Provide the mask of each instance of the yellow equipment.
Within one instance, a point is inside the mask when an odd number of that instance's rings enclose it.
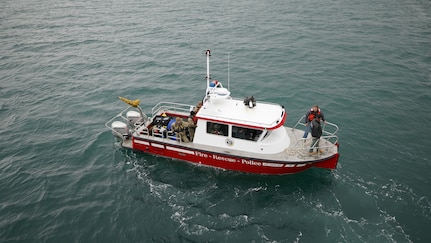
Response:
[[[130,100],[122,97],[117,97],[121,100],[130,105],[134,107],[138,107],[140,103],[140,100],[138,99],[134,100]]]

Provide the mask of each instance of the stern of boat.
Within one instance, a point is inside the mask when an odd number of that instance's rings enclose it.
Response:
[[[291,139],[292,145],[291,143],[290,149],[295,151],[299,151],[303,160],[311,161],[314,167],[329,169],[336,169],[338,163],[339,155],[339,139],[337,134],[339,130],[338,126],[336,124],[328,122],[323,123],[322,130],[322,135],[320,139],[319,146],[312,144],[312,140],[311,133],[305,138],[303,138],[306,126],[307,125],[301,121],[304,121],[305,116],[302,116],[293,127],[288,129],[289,136]],[[309,153],[310,148],[315,152]]]

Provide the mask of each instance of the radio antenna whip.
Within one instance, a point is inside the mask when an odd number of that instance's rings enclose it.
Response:
[[[229,65],[230,67],[229,62],[229,58],[230,60],[229,55],[229,51],[228,54],[228,90],[230,90],[230,72]]]

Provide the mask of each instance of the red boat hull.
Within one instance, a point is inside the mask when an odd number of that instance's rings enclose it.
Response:
[[[147,140],[137,139],[133,137],[132,145],[134,150],[159,156],[186,161],[191,163],[224,169],[256,174],[291,174],[300,172],[308,169],[314,167],[329,169],[335,169],[338,162],[339,154],[337,153],[330,157],[325,158],[321,160],[313,160],[301,162],[280,162],[268,160],[262,160],[251,158],[234,156],[226,154],[216,153],[208,151],[193,149],[193,150],[188,147],[179,145],[175,145]]]

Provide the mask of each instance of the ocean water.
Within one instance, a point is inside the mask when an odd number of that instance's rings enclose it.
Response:
[[[0,19],[0,242],[431,242],[431,162],[429,153],[431,146],[431,2],[424,0],[354,1],[350,0],[198,1],[161,0],[87,1],[1,0]],[[251,175],[200,167],[181,162],[151,156],[122,149],[104,126],[105,122],[126,106],[117,97],[139,98],[144,110],[149,113],[155,103],[167,101],[195,104],[204,94],[206,69],[205,49],[212,49],[211,74],[230,88],[234,97],[254,96],[257,100],[276,102],[285,106],[288,112],[287,126],[291,126],[314,104],[320,104],[327,120],[340,125],[340,159],[336,171],[314,169],[294,175],[274,176]]]

